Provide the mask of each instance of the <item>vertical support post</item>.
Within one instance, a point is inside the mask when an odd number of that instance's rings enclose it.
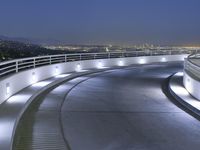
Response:
[[[65,53],[65,62],[67,62],[67,55]]]
[[[18,61],[16,61],[16,74],[18,71]]]
[[[49,64],[53,63],[52,62],[52,59],[50,55],[49,60]]]
[[[37,67],[36,66],[35,57],[33,60],[33,68]]]
[[[110,51],[108,54],[108,59],[110,59]]]

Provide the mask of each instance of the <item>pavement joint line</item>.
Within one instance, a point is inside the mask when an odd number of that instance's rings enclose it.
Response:
[[[77,113],[145,113],[143,114],[148,113],[185,113],[181,111],[182,112],[140,112],[139,111],[137,112],[138,111],[134,112],[129,111],[131,112],[123,111],[61,111],[64,112],[70,112],[74,113],[72,112]]]

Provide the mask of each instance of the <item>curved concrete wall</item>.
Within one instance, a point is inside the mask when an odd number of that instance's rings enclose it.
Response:
[[[177,61],[183,61],[186,56],[187,58],[187,55],[167,55],[163,56],[150,56],[138,57],[120,58],[106,59],[88,60],[71,62],[56,64],[40,67],[33,69],[28,70],[14,74],[13,75],[1,80],[0,83],[0,92],[1,90],[0,99],[0,104],[2,103],[11,96],[26,87],[34,83],[63,73],[67,73],[77,71],[78,67],[82,69],[86,69],[102,67],[122,66],[127,66],[133,64],[144,64],[156,62]]]
[[[200,86],[200,81],[192,77],[186,72],[184,70],[183,83],[186,89],[191,95],[199,100],[200,100],[200,90],[199,92]]]

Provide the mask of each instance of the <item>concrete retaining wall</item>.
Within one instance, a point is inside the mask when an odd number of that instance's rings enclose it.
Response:
[[[199,100],[200,100],[200,90],[199,92],[200,88],[200,81],[196,79],[195,78],[190,76],[187,72],[184,72],[183,81],[183,83],[186,89],[191,95]]]
[[[11,96],[26,87],[34,83],[63,73],[67,73],[71,72],[76,71],[81,68],[82,69],[97,68],[104,67],[121,66],[119,65],[127,66],[133,64],[144,64],[156,62],[177,61],[183,61],[186,56],[187,58],[187,55],[166,55],[164,56],[151,56],[137,57],[121,58],[105,59],[89,60],[70,62],[57,64],[49,65],[28,70],[14,74],[0,81],[0,92],[1,90],[0,97],[0,104],[2,103]]]

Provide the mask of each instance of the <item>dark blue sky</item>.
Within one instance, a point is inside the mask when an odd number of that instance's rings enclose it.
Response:
[[[104,43],[121,44],[136,44],[141,43],[166,44],[171,45],[176,44],[180,45],[185,44],[200,44],[200,0],[0,0],[0,35],[4,35],[14,37],[22,37],[46,39],[55,39],[63,41],[67,43],[81,43],[88,44],[92,43],[100,44]]]

